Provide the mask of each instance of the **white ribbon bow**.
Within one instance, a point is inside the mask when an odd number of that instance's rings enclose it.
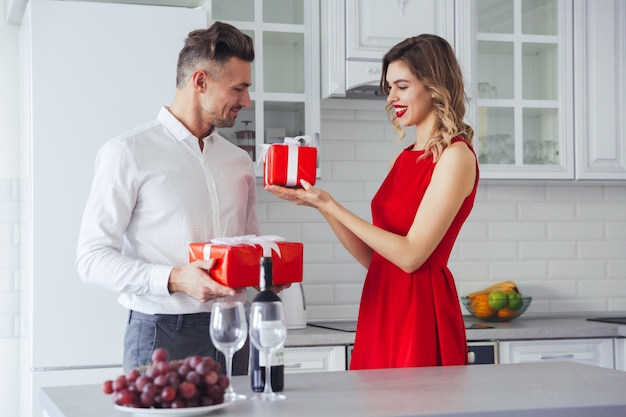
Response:
[[[312,142],[311,136],[305,135],[300,136],[292,137],[284,137],[283,144],[287,145],[304,146],[309,146]],[[263,162],[265,162],[266,155],[268,151],[271,144],[261,144],[261,151],[258,159],[257,160],[257,165],[259,165]]]
[[[245,235],[241,236],[213,238],[210,243],[231,246],[242,244],[253,246],[258,245],[263,248],[263,256],[267,257],[272,255],[271,251],[274,250],[280,258],[281,254],[277,242],[287,241],[283,237],[271,235],[263,235],[259,236],[253,235]],[[209,246],[209,254],[210,252],[210,245],[205,245],[205,254],[206,252],[206,246]],[[206,255],[204,259],[208,259]]]

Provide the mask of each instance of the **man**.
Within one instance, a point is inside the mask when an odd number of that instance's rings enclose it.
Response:
[[[248,154],[219,135],[216,128],[233,126],[240,109],[250,106],[251,62],[255,59],[252,39],[231,25],[217,22],[209,28],[190,32],[178,57],[175,97],[170,107],[162,107],[156,120],[138,127],[107,142],[98,153],[92,187],[83,216],[77,251],[76,267],[83,281],[100,285],[120,293],[119,302],[131,311],[124,341],[124,367],[125,371],[150,363],[152,351],[160,346],[168,350],[170,359],[180,359],[191,355],[218,356],[208,332],[212,301],[218,298],[245,300],[245,294],[221,285],[211,278],[212,260],[188,263],[188,246],[191,242],[208,241],[216,237],[260,234],[256,209],[256,183],[252,162]],[[248,345],[234,356],[233,374],[247,374],[248,350]]]

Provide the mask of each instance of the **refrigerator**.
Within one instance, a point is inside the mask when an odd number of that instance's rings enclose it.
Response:
[[[117,303],[117,293],[81,281],[74,267],[77,238],[83,209],[90,189],[96,153],[104,142],[122,132],[155,118],[162,105],[169,105],[174,97],[177,57],[190,30],[207,27],[206,9],[200,8],[76,1],[30,0],[20,29],[20,150],[22,169],[22,289],[21,311],[22,329],[20,410],[22,417],[43,416],[38,397],[41,386],[99,383],[122,373],[123,338],[128,312]]]

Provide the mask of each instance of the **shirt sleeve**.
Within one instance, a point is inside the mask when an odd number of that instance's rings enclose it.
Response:
[[[253,163],[250,163],[249,187],[247,203],[247,212],[245,232],[246,235],[250,234],[257,235],[261,235],[260,230],[258,217],[257,210],[257,189],[256,180]]]
[[[168,296],[169,292],[167,286],[172,266],[148,263],[123,254],[125,232],[130,221],[136,201],[140,179],[134,161],[122,140],[110,140],[100,150],[96,158],[95,172],[91,190],[84,211],[78,240],[76,266],[79,275],[84,282],[94,283],[117,292],[141,295],[147,294]]]

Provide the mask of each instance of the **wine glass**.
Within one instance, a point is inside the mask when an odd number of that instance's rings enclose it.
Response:
[[[235,392],[230,382],[232,378],[232,359],[235,353],[243,347],[247,337],[248,329],[244,306],[242,302],[238,301],[229,301],[227,302],[217,302],[213,304],[212,309],[210,327],[210,336],[216,348],[224,354],[226,359],[226,370],[229,381],[229,385],[225,391],[224,398],[230,401],[244,399],[248,398],[246,396]]]
[[[273,355],[284,345],[286,339],[287,333],[285,318],[282,302],[278,301],[271,302],[253,302],[251,306],[250,319],[250,337],[251,341],[256,348],[265,355],[265,383],[263,393],[254,396],[253,399],[270,401],[286,399],[284,395],[274,393],[271,386],[271,377],[270,372]]]

